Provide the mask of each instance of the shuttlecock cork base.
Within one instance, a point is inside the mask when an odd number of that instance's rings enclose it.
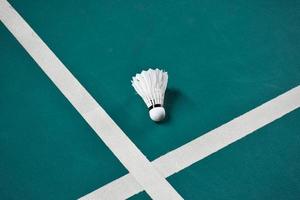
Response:
[[[151,109],[149,109],[149,114],[151,119],[156,122],[162,121],[165,117],[166,113],[165,114],[165,109],[162,107],[154,107]]]
[[[133,77],[131,82],[133,87],[136,91],[141,97],[147,106],[149,110],[149,114],[151,119],[156,122],[162,121],[165,118],[166,114],[165,110],[163,106],[164,102],[164,97],[167,85],[168,79],[168,74],[162,70],[157,69],[153,70],[154,69],[148,69],[147,71],[143,71],[139,74],[137,74]]]

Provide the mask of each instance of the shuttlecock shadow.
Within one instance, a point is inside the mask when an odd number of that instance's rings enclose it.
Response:
[[[182,95],[180,91],[176,89],[172,88],[168,89],[167,89],[165,93],[165,97],[164,106],[166,110],[166,116],[162,123],[166,123],[171,121],[172,119],[172,112],[175,108],[177,103],[179,102],[182,97]]]

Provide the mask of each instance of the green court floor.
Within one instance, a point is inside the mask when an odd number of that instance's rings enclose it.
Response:
[[[147,158],[151,161],[295,87],[300,84],[300,2],[292,0],[218,1],[140,1],[54,0],[50,1],[34,0],[10,0],[12,5],[115,121]],[[1,22],[0,32],[0,199],[77,199],[128,173],[122,165],[23,48]],[[181,171],[167,179],[184,199],[239,200],[273,199],[296,200],[300,198],[300,110],[298,109],[277,120],[235,143]],[[169,72],[169,80],[165,103],[168,117],[163,123],[157,124],[149,120],[147,108],[131,86],[130,79],[136,73],[151,67],[159,67]],[[146,193],[141,192],[130,199],[151,199]]]

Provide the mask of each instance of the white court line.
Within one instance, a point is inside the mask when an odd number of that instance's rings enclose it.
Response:
[[[70,72],[56,56],[26,22],[6,0],[0,0],[0,19],[41,68],[82,116],[125,167],[126,167],[139,186],[142,188],[154,199],[164,200],[169,199],[183,199],[176,191],[156,169],[152,165],[150,162],[131,141],[94,99]]]
[[[219,127],[203,135],[180,147],[154,160],[152,163],[166,178],[180,171],[212,154],[246,136],[252,133],[258,129],[264,126],[296,109],[300,107],[300,85],[283,94],[242,115]],[[142,191],[142,187],[139,186],[131,175],[127,174],[92,192],[81,198],[81,200],[108,199],[126,199]]]

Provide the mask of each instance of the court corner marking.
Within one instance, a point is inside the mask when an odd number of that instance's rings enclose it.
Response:
[[[153,164],[166,178],[178,172],[216,152],[233,143],[241,139],[268,124],[278,119],[300,107],[300,87],[299,85],[286,92],[253,109],[246,113],[193,140],[167,153],[152,161]],[[127,174],[82,197],[79,199],[84,200],[109,199],[108,197],[114,197],[112,199],[126,199],[142,191],[144,189],[137,185],[131,174]],[[243,126],[244,124],[248,124],[248,126]]]

